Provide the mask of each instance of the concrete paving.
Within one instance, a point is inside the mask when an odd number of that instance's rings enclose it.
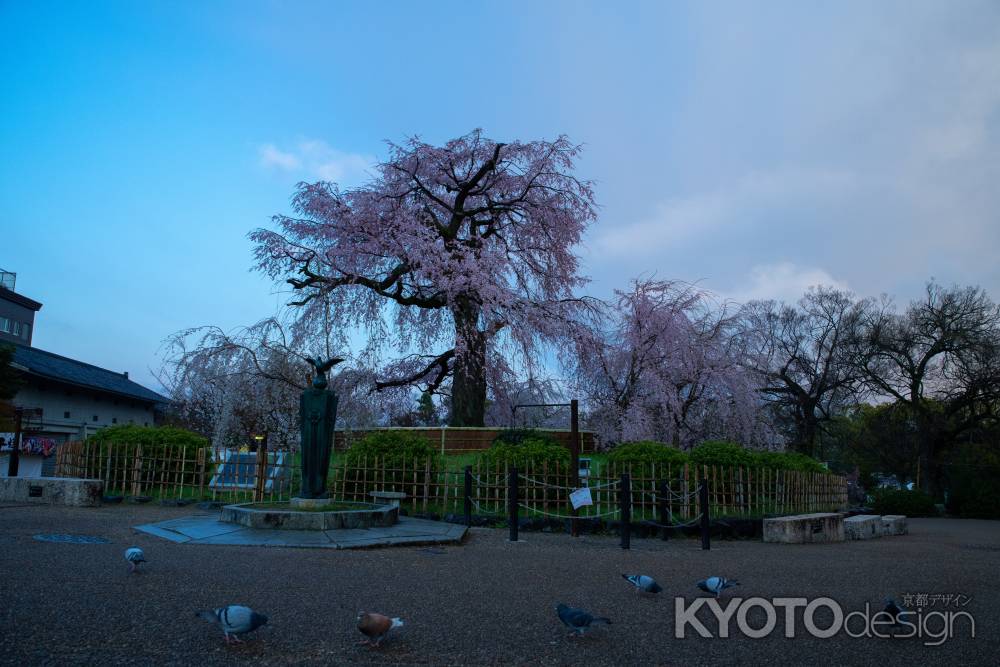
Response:
[[[221,521],[218,514],[197,515],[155,523],[136,526],[136,530],[177,543],[192,544],[343,549],[381,547],[398,545],[445,544],[461,542],[467,530],[465,526],[403,517],[393,526],[362,529],[343,529],[320,531],[250,528]]]

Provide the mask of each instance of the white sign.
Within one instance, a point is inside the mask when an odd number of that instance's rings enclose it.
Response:
[[[593,505],[591,493],[589,488],[584,487],[572,492],[569,497],[572,505],[574,509],[578,509],[583,506]]]

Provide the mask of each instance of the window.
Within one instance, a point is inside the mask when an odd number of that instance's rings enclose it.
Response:
[[[0,332],[8,333],[10,332],[11,322],[8,318],[0,317]]]
[[[21,334],[21,323],[17,321],[12,321],[12,335],[19,337]]]
[[[29,339],[30,337],[31,325],[27,323],[22,325],[22,335],[25,340]]]
[[[92,420],[93,422],[97,422],[98,420],[98,415],[93,415],[93,419]]]
[[[64,414],[64,419],[69,419],[71,418],[71,414],[69,411],[65,411]]]
[[[112,419],[112,424],[117,424],[117,418],[115,417],[113,418]]]

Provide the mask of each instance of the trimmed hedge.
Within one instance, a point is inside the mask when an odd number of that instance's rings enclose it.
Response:
[[[373,465],[376,459],[389,466],[395,466],[403,464],[412,465],[414,460],[421,462],[436,458],[436,452],[427,437],[411,431],[385,430],[387,431],[375,431],[368,434],[361,440],[352,445],[345,454],[345,460],[348,465],[356,465],[367,459],[369,465]]]
[[[882,515],[889,514],[905,515],[909,517],[928,517],[939,516],[932,497],[918,490],[892,489],[876,489],[873,493],[873,513]]]
[[[513,465],[523,468],[530,466],[537,468],[547,464],[554,467],[557,463],[568,471],[571,460],[570,451],[549,435],[530,429],[512,429],[500,433],[494,441],[492,447],[480,455],[480,462],[488,468],[499,467],[504,468]]]
[[[641,467],[641,469],[651,469],[652,465],[680,467],[689,462],[690,458],[687,454],[667,444],[653,441],[636,441],[623,443],[614,448],[607,457],[610,463],[621,464],[630,464],[634,467]]]
[[[734,442],[718,440],[710,440],[697,445],[690,453],[690,460],[692,464],[699,466],[755,467],[761,465],[757,460],[755,453]]]
[[[113,444],[141,445],[145,454],[159,453],[174,448],[182,447],[185,451],[209,446],[208,439],[190,431],[180,428],[167,426],[157,427],[149,427],[127,424],[106,427],[98,431],[87,439],[87,443],[95,443],[102,446]]]
[[[688,453],[682,452],[667,444],[651,441],[626,442],[614,448],[608,456],[608,461],[613,463],[639,465],[646,467],[652,464],[661,465],[682,466],[686,463],[696,466],[745,467],[820,473],[829,472],[821,463],[805,455],[794,452],[775,452],[747,450],[737,443],[726,441],[706,441],[697,446]]]

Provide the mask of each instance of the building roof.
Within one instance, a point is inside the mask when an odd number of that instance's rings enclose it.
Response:
[[[15,353],[11,363],[33,375],[78,386],[107,392],[139,400],[160,403],[168,402],[167,398],[127,378],[126,374],[114,372],[36,348],[14,343]]]
[[[0,287],[0,298],[7,300],[30,309],[36,312],[41,309],[43,304],[4,287]]]

